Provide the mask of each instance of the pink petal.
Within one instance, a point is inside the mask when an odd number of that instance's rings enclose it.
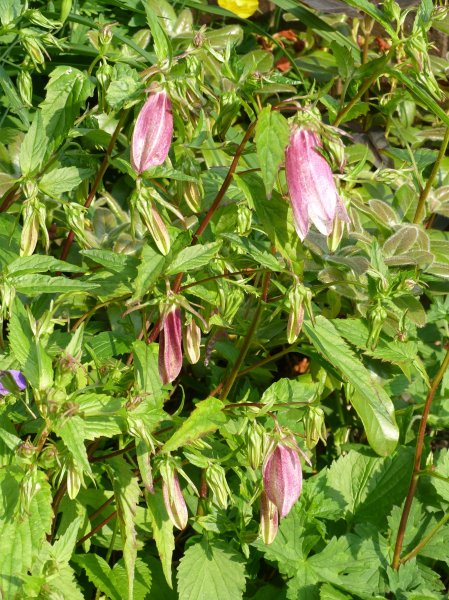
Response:
[[[292,507],[299,497],[302,489],[302,471],[300,461],[296,451],[279,443],[274,450],[267,458],[264,465],[263,470],[264,489],[269,500],[275,504],[281,517],[286,516],[290,511]]]
[[[159,353],[158,357],[159,373],[164,384],[171,382],[177,377],[182,367],[183,356],[182,355],[182,337],[181,314],[180,307],[172,306],[165,318],[159,338]]]

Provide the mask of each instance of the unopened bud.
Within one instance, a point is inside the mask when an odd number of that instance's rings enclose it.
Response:
[[[195,364],[199,361],[200,357],[201,329],[192,317],[189,322],[185,326],[183,332],[183,345],[185,354],[188,360],[191,364]]]
[[[253,420],[253,423],[248,427],[246,435],[247,453],[249,465],[255,470],[261,465],[264,456],[265,436],[265,430],[260,424]]]
[[[62,0],[61,4],[60,15],[60,19],[61,23],[64,23],[72,10],[73,0]]]
[[[22,43],[30,57],[35,65],[40,65],[45,63],[45,58],[42,50],[40,44],[35,37],[29,36],[22,36]]]
[[[20,460],[25,463],[31,464],[35,455],[36,451],[36,447],[32,445],[32,444],[28,439],[19,445],[17,449],[17,455]]]
[[[251,231],[252,217],[252,212],[248,206],[244,203],[240,203],[237,207],[237,230],[240,236],[248,236]]]
[[[186,504],[179,484],[179,480],[176,472],[174,466],[167,462],[161,465],[160,472],[163,480],[162,487],[164,502],[170,520],[176,528],[183,530],[187,526],[188,518],[188,513]]]
[[[278,510],[275,504],[271,502],[266,493],[262,491],[260,513],[260,531],[263,542],[268,545],[273,542],[277,534],[279,522],[279,515]]]
[[[112,27],[116,24],[111,23],[105,25],[101,27],[98,33],[98,40],[100,47],[100,49],[104,51],[109,45],[112,40],[113,35],[112,32]]]
[[[47,445],[42,451],[39,456],[38,464],[41,468],[46,469],[51,469],[55,467],[58,463],[58,451],[55,445]]]
[[[31,502],[34,496],[39,490],[41,486],[40,485],[37,480],[37,468],[33,464],[25,474],[20,485],[20,501],[19,503],[21,515],[28,515],[29,513]]]
[[[97,80],[103,89],[107,88],[111,80],[112,72],[113,70],[111,65],[104,63],[99,66],[96,72],[96,76]]]
[[[296,282],[289,292],[288,296],[290,308],[287,326],[287,339],[289,344],[293,344],[299,336],[302,326],[304,318],[304,307],[305,287]]]
[[[213,495],[213,503],[218,507],[224,510],[228,507],[228,498],[232,495],[226,480],[225,471],[222,466],[216,463],[212,463],[206,468],[205,477],[206,481]]]
[[[369,336],[367,341],[367,345],[371,350],[375,348],[377,344],[384,323],[387,317],[387,312],[380,303],[371,310],[369,314],[370,326]]]
[[[161,332],[159,338],[159,355],[158,360],[160,376],[164,384],[172,382],[178,375],[182,367],[182,339],[181,312],[178,306],[172,305],[164,317]]]
[[[82,473],[81,473],[71,460],[67,468],[67,491],[70,499],[75,499],[78,494],[83,481]]]
[[[279,512],[280,517],[286,516],[290,511],[292,507],[299,497],[302,489],[302,470],[298,452],[283,443],[279,442],[271,453],[266,458],[263,468],[263,473],[264,489],[268,497],[276,506]]]
[[[150,234],[159,250],[164,256],[168,254],[170,250],[171,242],[167,228],[158,211],[148,194],[142,191],[142,192],[138,197],[136,203],[136,207]]]
[[[17,85],[21,98],[25,105],[31,107],[32,105],[33,85],[31,76],[28,70],[21,70],[17,77]]]
[[[304,418],[304,425],[306,436],[306,444],[309,449],[313,449],[320,439],[326,444],[326,430],[325,423],[323,408],[311,405],[308,409],[305,417]]]
[[[167,157],[171,144],[173,132],[173,122],[171,101],[166,91],[152,92],[146,101],[139,114],[137,119],[132,138],[131,147],[131,164],[136,173],[140,174],[153,166],[161,165]]]
[[[202,182],[199,178],[198,181],[194,182],[189,181],[185,182],[184,193],[184,199],[192,212],[197,213],[201,211],[201,207],[203,195],[204,195]]]

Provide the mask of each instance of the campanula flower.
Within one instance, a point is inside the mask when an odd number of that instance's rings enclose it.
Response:
[[[180,308],[173,304],[163,318],[163,322],[161,332],[159,336],[159,353],[158,357],[159,373],[164,384],[171,382],[177,377],[182,367],[183,356],[182,355],[182,337],[181,314]]]
[[[14,390],[13,388],[17,387],[20,391],[25,389],[27,384],[25,379],[23,375],[20,371],[16,370],[5,370],[0,372],[0,395],[5,395]]]
[[[188,518],[188,513],[186,503],[181,490],[178,477],[175,468],[170,463],[163,463],[160,470],[163,481],[162,482],[162,487],[164,502],[170,520],[176,528],[182,530],[187,526]]]
[[[319,150],[322,146],[321,140],[315,132],[304,127],[297,127],[292,132],[286,152],[286,179],[292,207],[295,228],[301,240],[305,238],[309,230],[309,225],[311,221],[323,235],[328,236],[332,231],[334,220],[337,215],[344,221],[350,221],[346,210],[339,196],[330,166]]]
[[[168,154],[172,140],[173,130],[173,124],[172,107],[170,99],[165,90],[151,93],[142,108],[137,118],[132,138],[130,158],[132,167],[139,175],[151,167],[161,165],[165,160]]]
[[[241,18],[247,18],[254,14],[258,7],[258,0],[218,0],[218,5],[232,12]]]
[[[300,460],[297,451],[279,442],[275,447],[273,451],[269,453],[263,466],[263,479],[265,492],[269,500],[275,505],[279,512],[280,517],[286,516],[290,511],[292,507],[299,497],[302,489],[302,470]]]

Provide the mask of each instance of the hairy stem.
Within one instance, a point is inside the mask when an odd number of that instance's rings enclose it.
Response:
[[[445,155],[449,140],[449,128],[446,128],[445,134],[436,160],[425,186],[419,197],[418,203],[414,217],[413,223],[417,224],[421,224],[425,211],[425,205],[435,179],[437,175],[442,161]]]
[[[396,571],[399,567],[401,562],[400,558],[408,519],[421,470],[421,462],[427,421],[433,399],[445,372],[449,364],[449,350],[448,350],[440,367],[432,383],[427,396],[420,422],[416,444],[414,462],[411,480],[402,513],[397,535],[392,564],[392,566]]]

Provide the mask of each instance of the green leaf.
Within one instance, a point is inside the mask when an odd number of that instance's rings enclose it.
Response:
[[[262,403],[270,405],[276,403],[295,403],[299,402],[304,403],[311,402],[316,394],[318,387],[317,383],[307,383],[286,378],[282,378],[271,385],[263,394],[260,401]]]
[[[163,385],[159,374],[158,363],[158,344],[147,344],[142,341],[136,341],[133,344],[135,383],[137,391],[148,396],[149,403],[157,407],[161,407],[161,399],[167,394],[163,389]]]
[[[395,30],[387,18],[384,12],[369,2],[369,0],[344,0],[346,4],[364,12],[371,17],[376,21],[382,25],[387,33],[391,36],[394,41],[397,37]]]
[[[152,531],[157,548],[164,575],[168,584],[172,589],[172,557],[175,546],[175,541],[173,533],[173,526],[166,511],[162,495],[162,491],[158,489],[154,494],[146,494],[146,498],[149,516],[151,521]]]
[[[86,180],[93,171],[86,169],[82,169],[72,166],[68,167],[58,168],[44,174],[38,182],[38,186],[41,191],[49,196],[59,200],[59,196],[63,193],[71,191],[80,185],[85,180]]]
[[[30,325],[28,316],[22,304],[18,298],[14,298],[9,325],[9,340],[12,352],[18,362],[25,377],[31,384],[36,389],[43,391],[51,387],[53,380],[53,376],[52,361],[45,349],[41,340],[35,340]]]
[[[47,155],[64,141],[86,100],[93,94],[95,87],[90,78],[83,72],[73,67],[59,66],[52,71],[46,88],[47,92],[45,100],[41,104],[43,126],[48,140]]]
[[[384,456],[393,453],[399,438],[399,431],[395,420],[393,403],[379,383],[354,355],[333,324],[319,314],[314,327],[309,320],[304,322],[303,329],[318,352],[332,365],[340,372],[345,380],[350,383],[354,391],[350,399],[364,426],[370,446],[379,454]]]
[[[53,427],[55,431],[61,438],[64,444],[69,451],[75,463],[82,472],[92,475],[91,469],[84,443],[85,436],[83,419],[77,415],[73,415],[68,417],[63,417],[59,420],[54,422]]]
[[[222,240],[202,245],[198,244],[194,246],[183,249],[175,258],[166,271],[166,275],[172,275],[183,272],[186,272],[198,269],[210,263],[220,249],[222,244]]]
[[[101,557],[95,554],[86,554],[82,555],[75,555],[72,560],[78,565],[82,567],[86,572],[88,578],[94,585],[98,589],[109,598],[112,600],[123,600],[121,595],[115,584],[114,578],[112,576],[112,571],[107,562]]]
[[[123,555],[128,577],[128,597],[133,599],[134,574],[137,555],[137,539],[134,521],[135,521],[136,509],[139,502],[140,491],[138,480],[134,475],[130,465],[123,459],[115,459],[110,463],[114,471],[113,486],[123,546]]]
[[[4,93],[8,103],[12,111],[19,116],[24,126],[28,128],[30,123],[28,115],[28,111],[24,108],[22,100],[21,100],[11,79],[6,70],[0,65],[0,85]],[[0,14],[3,19],[4,17],[4,11],[0,7]]]
[[[180,427],[164,445],[162,450],[165,452],[171,452],[182,446],[189,444],[208,433],[211,433],[226,422],[226,417],[222,411],[224,405],[218,398],[210,397],[203,401],[198,402],[195,408],[188,418],[183,421]]]
[[[33,274],[28,275],[14,276],[9,279],[12,286],[18,291],[31,296],[38,295],[45,293],[84,292],[89,292],[98,287],[98,284],[75,280],[57,276],[53,277],[45,275]]]
[[[20,167],[23,176],[27,176],[34,172],[41,167],[46,153],[49,141],[46,135],[43,123],[41,111],[38,110],[35,114],[32,124],[23,139],[20,150]]]
[[[46,542],[46,535],[50,533],[53,515],[51,503],[52,499],[51,489],[46,476],[42,471],[36,471],[35,492],[26,515],[20,515],[20,490],[24,473],[15,466],[0,468],[0,484],[2,491],[0,495],[0,585],[1,594],[3,598],[23,598],[21,591],[22,583],[27,574],[32,568],[34,561],[38,559],[42,547]]]
[[[94,248],[87,250],[81,250],[80,253],[92,261],[105,267],[107,270],[119,273],[125,272],[128,278],[134,277],[137,264],[138,264],[137,260],[133,257],[108,250]]]
[[[171,63],[172,55],[172,49],[171,44],[164,27],[160,24],[164,22],[158,15],[157,4],[158,6],[157,0],[147,0],[144,5],[147,20],[153,39],[155,52],[159,62],[162,63],[167,60]]]
[[[121,600],[145,600],[152,597],[151,590],[152,581],[151,572],[145,562],[141,559],[137,557],[135,566],[133,598],[128,597],[128,581],[126,568],[122,559],[115,563],[111,574],[116,586],[120,593]]]
[[[48,271],[52,272],[56,271],[67,272],[82,272],[85,270],[78,266],[57,259],[51,256],[41,255],[34,255],[32,256],[21,256],[9,264],[6,271],[9,275],[17,276],[22,275],[36,273],[40,273]]]
[[[203,539],[200,543],[194,544],[189,547],[181,560],[178,571],[178,588],[180,600],[241,600],[245,587],[245,572],[244,559],[230,546],[222,542],[209,542]]]
[[[333,462],[327,473],[327,494],[344,503],[344,511],[347,520],[362,523],[370,523],[380,528],[385,524],[386,518],[394,504],[400,504],[405,496],[410,479],[413,462],[413,453],[411,448],[402,448],[392,457],[375,457],[353,451]]]
[[[135,291],[134,298],[140,299],[150,290],[157,280],[159,276],[163,271],[165,263],[165,257],[158,252],[147,245],[143,247],[141,261],[137,269],[137,276],[134,281],[134,287]]]
[[[276,179],[279,168],[284,159],[285,153],[285,149],[289,141],[290,129],[287,120],[279,111],[273,111],[270,104],[259,113],[255,131],[255,143],[263,180],[268,198],[270,198]]]
[[[260,247],[249,240],[232,233],[221,233],[220,236],[230,241],[244,251],[248,255],[255,260],[255,262],[261,266],[276,272],[281,271],[282,267],[277,258],[271,253],[259,244]]]

